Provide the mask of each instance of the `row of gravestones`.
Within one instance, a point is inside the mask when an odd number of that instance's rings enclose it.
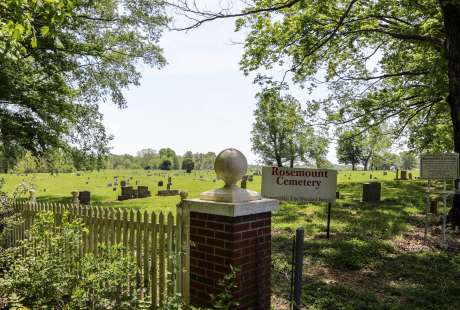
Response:
[[[121,195],[118,196],[118,200],[121,201],[130,199],[151,197],[151,192],[149,191],[148,186],[138,186],[136,190],[131,186],[122,186],[121,189]]]

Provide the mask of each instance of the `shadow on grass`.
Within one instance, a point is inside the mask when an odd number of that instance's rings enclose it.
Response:
[[[416,216],[423,212],[423,190],[420,183],[395,181],[383,183],[383,202],[377,205],[359,203],[361,192],[361,184],[353,183],[339,186],[343,198],[338,201],[332,212],[332,238],[328,240],[324,239],[326,208],[320,205],[307,205],[283,204],[280,210],[273,217],[274,234],[272,243],[273,267],[273,294],[286,299],[289,295],[289,278],[292,242],[292,238],[295,228],[300,226],[304,227],[306,236],[305,247],[303,301],[305,307],[327,309],[460,309],[460,255],[435,251],[405,252],[393,247],[392,240],[420,223]]]

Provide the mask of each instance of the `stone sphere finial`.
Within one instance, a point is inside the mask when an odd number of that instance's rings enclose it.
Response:
[[[228,148],[220,152],[217,156],[215,161],[214,168],[217,178],[224,181],[226,187],[231,187],[235,185],[246,173],[248,165],[247,160],[243,153],[236,149],[232,148]]]

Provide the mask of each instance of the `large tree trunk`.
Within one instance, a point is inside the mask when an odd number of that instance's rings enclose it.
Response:
[[[368,169],[368,165],[370,158],[370,156],[366,158],[363,163],[364,169],[364,171],[367,171]]]
[[[445,30],[446,30],[446,57],[448,65],[449,93],[447,101],[450,106],[454,140],[454,149],[456,153],[460,153],[460,0],[440,0],[441,9],[443,14]],[[456,226],[460,226],[460,194],[455,194],[453,202],[453,206],[448,215],[448,221]]]

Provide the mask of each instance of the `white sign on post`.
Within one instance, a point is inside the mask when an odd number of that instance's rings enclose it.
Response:
[[[422,179],[443,180],[453,180],[458,178],[458,165],[459,159],[458,154],[440,154],[438,155],[421,155],[420,162],[420,176]]]
[[[337,184],[337,171],[329,169],[315,169],[295,168],[273,167],[263,167],[262,172],[262,195],[263,197],[294,201],[304,201],[317,202],[322,201],[327,202],[331,202],[335,201]]]

